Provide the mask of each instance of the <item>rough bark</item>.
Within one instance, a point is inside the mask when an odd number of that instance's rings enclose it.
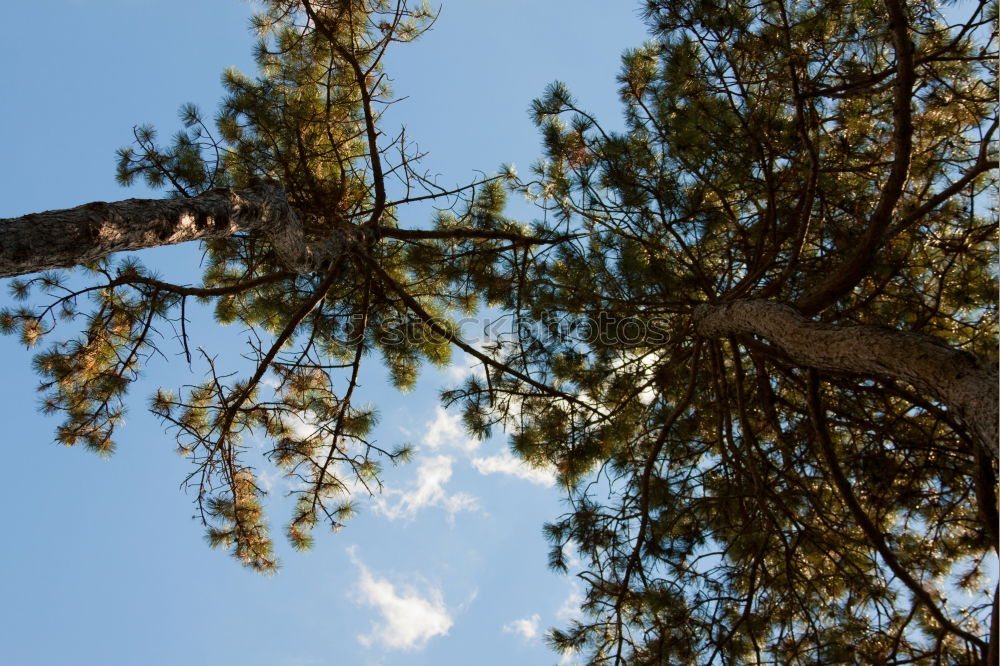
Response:
[[[726,304],[698,306],[694,313],[696,329],[701,336],[714,338],[729,335],[753,335],[765,340],[779,349],[797,364],[823,371],[853,374],[904,381],[947,406],[969,430],[970,435],[996,458],[998,454],[998,423],[1000,415],[997,371],[965,352],[954,349],[928,336],[873,326],[839,326],[810,321],[787,305],[761,300],[738,300]]]
[[[160,200],[130,199],[114,203],[94,202],[69,209],[56,210],[0,220],[0,277],[9,277],[52,269],[71,267],[96,260],[112,253],[228,236],[240,232],[259,232],[269,240],[285,267],[296,272],[308,271],[312,260],[304,238],[300,219],[289,205],[281,189],[272,185],[240,190],[217,188],[193,198]]]

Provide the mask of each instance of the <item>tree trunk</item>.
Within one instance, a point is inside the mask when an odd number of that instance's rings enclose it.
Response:
[[[279,187],[265,185],[240,191],[218,187],[194,198],[153,200],[131,199],[113,203],[93,202],[75,208],[31,214],[16,218],[0,219],[0,278],[80,265],[120,251],[136,250],[197,240],[226,237],[238,232],[260,232],[271,242],[281,262],[290,270],[301,272],[308,270],[310,263],[300,220],[288,204],[283,191]]]
[[[747,334],[757,336],[778,348],[796,364],[824,371],[855,374],[905,381],[950,408],[968,428],[975,441],[996,457],[998,453],[998,423],[1000,416],[997,370],[981,362],[969,353],[953,349],[939,341],[925,335],[866,325],[837,326],[808,320],[787,305],[762,300],[739,300],[721,305],[702,305],[695,309],[694,317],[697,333],[706,337]]]

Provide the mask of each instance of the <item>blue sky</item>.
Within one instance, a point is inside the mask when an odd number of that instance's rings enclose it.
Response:
[[[4,478],[1,488],[4,524],[0,563],[0,666],[167,664],[323,665],[328,664],[553,664],[561,660],[542,646],[542,632],[573,615],[580,590],[573,580],[548,571],[541,525],[561,513],[560,493],[543,473],[530,474],[510,459],[503,436],[474,443],[436,402],[437,392],[472,370],[462,357],[448,370],[426,369],[415,391],[402,396],[389,387],[374,357],[363,375],[363,397],[380,407],[379,442],[388,446],[408,440],[419,449],[413,463],[388,473],[385,494],[361,503],[362,513],[337,535],[319,532],[313,551],[299,555],[278,541],[283,570],[273,578],[256,575],[204,544],[189,496],[178,487],[190,466],[174,452],[174,441],[142,407],[156,385],[175,387],[201,377],[173,354],[153,364],[134,390],[118,453],[109,460],[51,443],[56,419],[39,416],[29,353],[7,337],[1,339]],[[122,189],[114,183],[114,149],[129,142],[131,126],[150,121],[166,135],[179,127],[175,110],[186,101],[212,111],[221,93],[218,76],[230,64],[252,72],[246,26],[251,7],[237,0],[40,0],[6,6],[0,61],[4,63],[4,102],[0,107],[0,217],[129,197],[156,196],[141,188]],[[397,48],[386,65],[401,102],[386,117],[389,132],[401,124],[429,155],[423,165],[444,184],[461,183],[510,161],[525,169],[539,154],[538,137],[527,116],[528,103],[556,78],[566,81],[583,105],[614,126],[619,116],[614,79],[622,49],[640,44],[645,35],[632,3],[556,0],[465,1],[445,3],[435,29],[417,43]],[[197,281],[198,248],[178,247],[144,252],[144,261],[177,281]],[[231,368],[239,371],[237,334],[200,317],[189,330],[210,351],[230,350]],[[277,533],[289,514],[281,499],[283,481],[274,475],[271,521]],[[414,208],[402,221],[411,227],[426,224],[428,210]]]

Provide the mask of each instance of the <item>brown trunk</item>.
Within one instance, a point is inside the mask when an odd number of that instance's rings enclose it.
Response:
[[[996,458],[998,451],[998,427],[1000,394],[996,369],[986,365],[970,354],[954,349],[928,336],[873,326],[838,326],[810,321],[787,305],[761,300],[739,300],[727,304],[699,306],[694,313],[697,332],[706,337],[747,334],[757,336],[778,348],[797,364],[823,371],[854,374],[905,381],[952,410],[969,429],[971,436]]]
[[[263,186],[239,191],[220,187],[193,198],[157,200],[130,199],[113,203],[95,202],[69,209],[49,211],[8,219],[0,219],[0,278],[80,265],[116,252],[142,249],[197,240],[226,237],[239,232],[260,232],[271,242],[285,267],[298,272],[308,269],[309,262],[300,220],[288,204],[280,188]]]

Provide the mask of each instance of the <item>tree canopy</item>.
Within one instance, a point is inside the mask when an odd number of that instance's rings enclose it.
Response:
[[[454,349],[474,356],[486,372],[442,393],[444,403],[462,406],[467,429],[481,437],[501,426],[524,461],[556,468],[570,503],[568,513],[546,526],[552,567],[567,571],[566,547],[582,555],[586,617],[549,635],[555,649],[580,651],[593,663],[996,663],[997,443],[996,249],[997,3],[942,7],[934,2],[648,0],[643,6],[651,41],[624,54],[620,79],[626,129],[608,131],[558,82],[531,106],[545,154],[525,177],[508,170],[451,191],[422,174],[406,135],[386,136],[380,115],[392,99],[380,67],[387,48],[420,36],[434,21],[430,9],[379,0],[269,0],[256,18],[258,75],[226,72],[226,93],[213,125],[192,105],[181,109],[185,129],[164,147],[151,127],[136,128],[134,145],[119,151],[119,180],[169,187],[171,200],[96,204],[1,222],[0,261],[3,276],[39,273],[10,283],[25,307],[0,313],[0,326],[33,346],[80,320],[81,334],[53,342],[35,357],[47,411],[63,413],[56,440],[110,454],[128,388],[155,347],[155,327],[174,325],[189,356],[184,307],[189,298],[213,305],[219,324],[240,324],[256,352],[250,376],[235,378],[206,354],[207,379],[181,394],[160,390],[150,402],[194,464],[189,481],[211,541],[260,571],[276,567],[261,503],[264,492],[244,452],[248,433],[264,434],[272,444],[267,457],[296,482],[298,502],[285,533],[301,549],[321,522],[338,529],[354,510],[350,493],[378,489],[380,464],[407,459],[407,449],[385,450],[367,436],[377,415],[354,396],[364,357],[378,351],[398,387],[410,387],[422,362],[447,364]],[[202,239],[207,259],[200,285],[168,284],[134,259],[114,260],[110,252]],[[450,316],[496,307],[516,321],[516,336],[479,349],[464,341]],[[401,209],[427,198],[441,203],[431,226],[401,228]],[[521,223],[504,213],[508,193],[523,194],[537,206],[537,219]],[[83,283],[48,269],[81,264]]]

